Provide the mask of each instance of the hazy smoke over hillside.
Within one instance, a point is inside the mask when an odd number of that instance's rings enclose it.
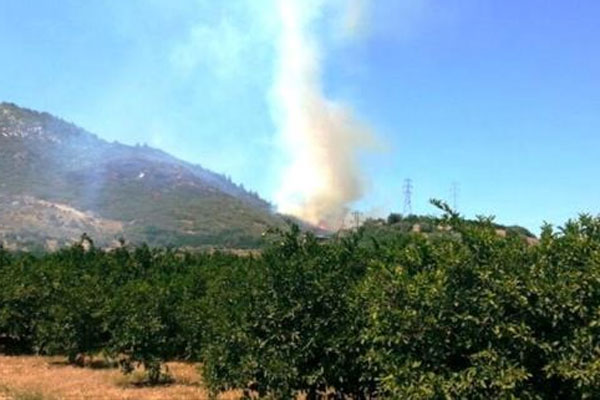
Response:
[[[321,79],[321,53],[317,36],[314,32],[314,23],[322,14],[327,6],[337,4],[337,0],[277,0],[281,27],[278,46],[279,56],[274,91],[275,116],[282,139],[290,159],[277,198],[277,202],[281,212],[292,214],[316,224],[324,223],[332,227],[336,227],[345,213],[348,204],[360,198],[363,192],[363,181],[357,159],[357,153],[372,142],[371,135],[366,128],[356,121],[349,109],[340,103],[326,98],[323,91]],[[348,10],[350,19],[342,22],[345,29],[355,29],[359,1],[351,1]]]

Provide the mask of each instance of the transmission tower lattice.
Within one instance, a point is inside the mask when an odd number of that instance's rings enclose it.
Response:
[[[460,186],[458,182],[453,182],[452,184],[451,191],[452,205],[454,210],[457,211],[458,209],[458,199],[460,191]]]
[[[340,219],[340,223],[338,231],[339,232],[344,230],[346,225],[346,219],[348,215],[349,210],[344,210]]]
[[[413,184],[411,179],[406,179],[404,183],[403,191],[404,193],[404,209],[403,211],[404,215],[412,215],[412,202]]]
[[[360,219],[362,215],[362,213],[358,211],[354,211],[352,214],[354,218],[354,220],[355,228],[358,229],[360,225]]]

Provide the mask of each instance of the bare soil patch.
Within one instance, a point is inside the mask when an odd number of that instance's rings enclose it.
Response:
[[[0,356],[0,400],[11,399],[31,398],[47,400],[93,400],[110,400],[114,399],[137,400],[164,400],[209,399],[208,393],[203,386],[201,377],[197,370],[196,365],[177,362],[167,364],[175,382],[167,386],[147,387],[136,387],[129,384],[128,378],[124,378],[121,372],[117,369],[103,368],[84,368],[67,365],[61,357],[13,356]],[[232,392],[223,395],[218,398],[224,400],[238,399],[241,394]]]

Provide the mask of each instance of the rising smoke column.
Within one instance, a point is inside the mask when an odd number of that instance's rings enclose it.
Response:
[[[316,36],[311,29],[327,4],[327,0],[277,0],[281,26],[278,46],[279,56],[274,91],[276,121],[285,147],[290,159],[283,176],[283,181],[277,196],[277,202],[281,212],[294,215],[312,223],[336,227],[347,210],[348,204],[360,198],[363,193],[363,181],[357,161],[357,153],[372,142],[370,133],[354,119],[350,110],[343,105],[325,97],[321,80],[321,55]]]

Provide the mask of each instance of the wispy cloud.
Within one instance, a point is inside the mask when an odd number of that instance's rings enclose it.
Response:
[[[371,0],[337,0],[335,6],[335,7],[340,14],[336,20],[336,35],[343,40],[353,39],[364,34],[368,31],[369,14],[371,10]]]
[[[216,26],[198,25],[191,29],[188,39],[183,43],[176,45],[171,54],[171,60],[175,68],[188,76],[200,67],[208,69],[220,78],[227,78],[239,73],[245,64],[244,60],[248,55],[251,42],[248,36],[224,17]]]
[[[266,54],[272,50],[272,44],[273,30],[268,6],[271,0],[233,0],[217,5],[206,0],[198,2],[199,15],[196,22],[192,24],[185,39],[173,47],[170,57],[171,62],[175,70],[188,76],[201,71],[206,71],[223,80],[237,80],[239,84],[243,84],[244,79],[251,79],[253,74],[257,74],[259,64],[264,63]]]

